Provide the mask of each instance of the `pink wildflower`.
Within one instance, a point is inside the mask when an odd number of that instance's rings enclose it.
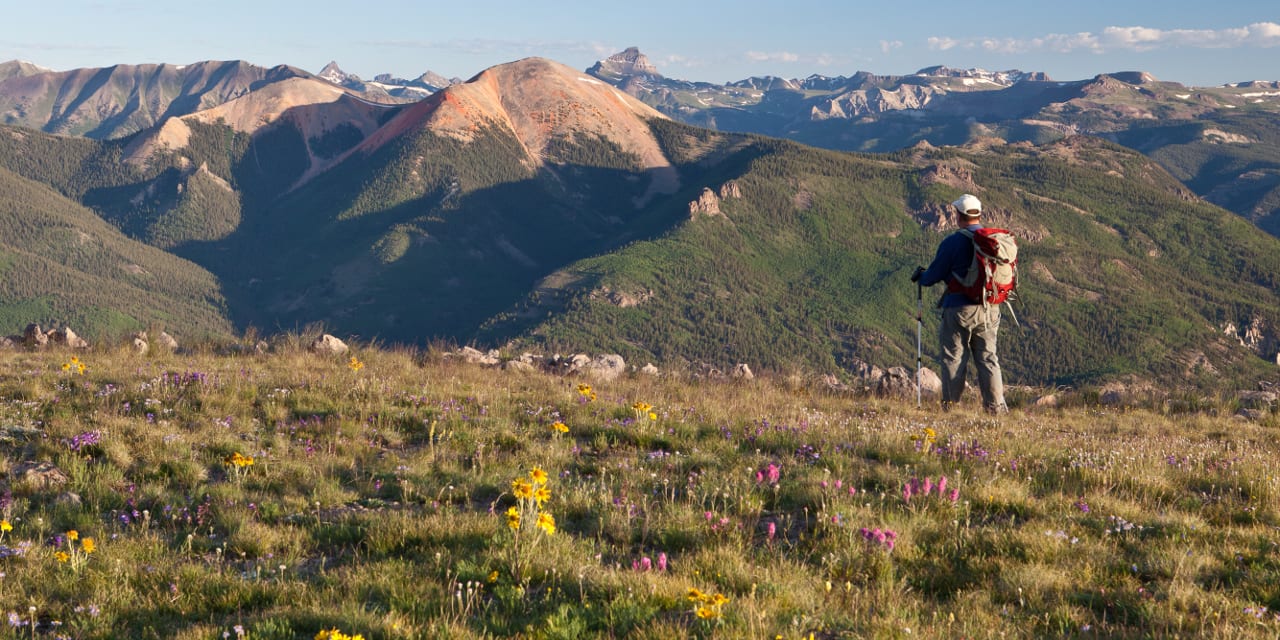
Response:
[[[926,477],[923,482],[921,489],[922,489],[922,494],[927,497],[931,492],[933,488],[933,483],[931,477]]]
[[[952,488],[948,496],[949,500],[953,503],[957,502],[959,496],[959,492],[958,488]]]
[[[908,483],[903,485],[903,495],[904,501],[909,503],[912,497],[913,493],[911,484]]]
[[[657,563],[657,567],[658,571],[665,572],[668,566],[668,560],[666,552],[660,552],[658,556]]]
[[[767,539],[771,541],[773,540],[776,534],[776,523],[771,521],[767,525]]]
[[[777,484],[780,479],[780,467],[774,463],[770,463],[767,468],[767,479],[772,484]]]
[[[938,481],[937,486],[937,490],[940,495],[945,495],[947,480],[945,476],[941,476]]]
[[[644,556],[640,562],[642,571],[650,571],[652,568],[652,561],[648,556]]]

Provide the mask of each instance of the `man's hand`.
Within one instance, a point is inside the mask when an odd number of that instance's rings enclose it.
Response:
[[[915,283],[919,281],[922,276],[925,272],[925,268],[918,266],[912,274],[910,278],[911,282]]]

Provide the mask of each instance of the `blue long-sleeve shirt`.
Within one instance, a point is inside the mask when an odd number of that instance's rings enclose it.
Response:
[[[934,260],[922,275],[918,283],[924,286],[931,286],[940,282],[946,283],[953,275],[957,278],[963,277],[967,272],[973,260],[973,244],[971,239],[962,233],[957,232],[948,236],[940,243]],[[962,293],[946,293],[938,305],[942,307],[955,307],[975,304]],[[983,227],[979,223],[965,227],[973,232]]]

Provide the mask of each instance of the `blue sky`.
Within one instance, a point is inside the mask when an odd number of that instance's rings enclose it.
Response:
[[[931,65],[1043,71],[1058,80],[1084,79],[1105,72],[1143,70],[1161,79],[1201,86],[1248,80],[1280,80],[1280,4],[1272,0],[1218,1],[1077,0],[1073,2],[927,2],[907,0],[674,1],[615,2],[478,0],[473,2],[366,0],[362,2],[241,0],[196,3],[84,0],[62,0],[49,4],[3,0],[0,60],[21,59],[54,69],[148,63],[240,59],[262,66],[288,64],[314,72],[333,59],[345,70],[368,79],[381,72],[412,78],[428,70],[465,79],[492,65],[537,55],[581,69],[610,54],[637,45],[668,77],[721,83],[753,76],[849,75],[860,70],[883,74],[906,74]]]

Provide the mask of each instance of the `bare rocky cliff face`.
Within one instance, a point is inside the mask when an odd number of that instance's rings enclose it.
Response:
[[[587,72],[594,76],[609,76],[615,78],[622,78],[632,76],[645,76],[653,78],[662,78],[656,66],[651,63],[648,58],[635,47],[631,47],[596,63]]]
[[[155,64],[131,65],[19,74],[0,80],[0,122],[44,131],[100,139],[119,138],[152,127],[168,118],[202,111],[246,95],[267,85],[291,78],[312,77],[306,71],[283,65],[270,68],[259,67],[242,61],[208,61],[189,65]]]

